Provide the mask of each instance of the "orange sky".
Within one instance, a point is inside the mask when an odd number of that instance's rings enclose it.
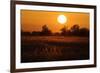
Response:
[[[82,13],[68,12],[59,12],[45,11],[39,11],[25,10],[21,10],[21,27],[23,31],[31,31],[29,32],[34,31],[39,31],[43,30],[41,29],[43,25],[47,25],[50,30],[52,30],[52,32],[59,32],[60,29],[65,26],[69,29],[75,24],[78,24],[81,28],[84,27],[89,29],[89,13]],[[65,24],[61,24],[57,21],[57,17],[60,15],[65,15],[68,20],[67,21]]]

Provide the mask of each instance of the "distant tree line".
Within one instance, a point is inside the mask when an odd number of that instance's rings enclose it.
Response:
[[[52,33],[52,32],[48,27],[47,25],[43,25],[42,28],[42,30],[40,31],[27,32],[21,31],[21,35],[25,35],[28,36],[26,35],[31,36],[39,36],[37,35],[44,36],[59,36],[57,35],[62,36],[84,36],[88,37],[89,35],[89,29],[85,28],[80,28],[78,24],[73,25],[70,29],[70,30],[65,27],[65,25],[60,31],[62,32],[58,33],[60,32],[54,33]]]

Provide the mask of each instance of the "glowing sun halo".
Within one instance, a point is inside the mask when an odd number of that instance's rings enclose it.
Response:
[[[67,17],[63,15],[59,15],[57,19],[60,24],[63,24],[67,22]]]

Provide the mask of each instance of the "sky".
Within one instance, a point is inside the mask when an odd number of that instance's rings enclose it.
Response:
[[[32,32],[33,31],[41,31],[42,30],[42,26],[45,25],[47,25],[49,29],[53,32],[60,32],[61,28],[62,29],[65,25],[67,29],[70,29],[73,25],[77,24],[81,27],[79,28],[88,28],[89,30],[89,23],[90,25],[89,21],[90,23],[89,19],[90,21],[89,16],[90,16],[89,13],[85,13],[81,12],[82,13],[78,12],[62,12],[50,11],[46,11],[32,10],[21,10],[21,29],[24,31]],[[57,21],[59,15],[64,15],[66,17],[67,21],[63,24],[59,23],[58,19]]]

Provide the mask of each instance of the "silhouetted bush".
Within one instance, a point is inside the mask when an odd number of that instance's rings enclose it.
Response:
[[[54,32],[56,33],[52,33],[52,36],[58,36],[62,35],[58,32]]]
[[[34,37],[35,36],[41,35],[41,32],[39,31],[34,31],[31,33]]]
[[[79,36],[89,36],[89,30],[86,28],[81,28],[79,32]]]
[[[28,36],[32,35],[30,34],[32,33],[28,32],[21,31],[21,35]]]

